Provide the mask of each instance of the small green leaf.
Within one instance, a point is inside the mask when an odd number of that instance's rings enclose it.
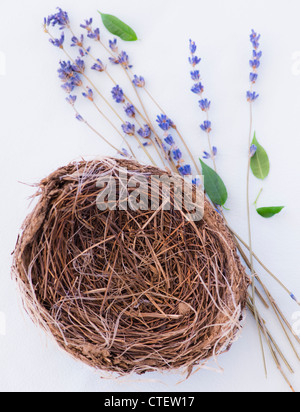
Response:
[[[107,30],[112,34],[117,36],[123,40],[126,41],[137,41],[138,39],[137,35],[136,34],[133,29],[132,29],[126,24],[116,17],[108,14],[104,14],[99,11],[100,14],[102,18],[103,23]]]
[[[259,179],[264,180],[268,177],[270,170],[270,164],[268,156],[265,150],[259,143],[256,137],[255,133],[253,138],[252,145],[254,145],[257,147],[257,151],[251,159],[251,169],[255,177]]]
[[[257,213],[261,216],[265,218],[271,218],[276,215],[280,213],[284,208],[285,207],[263,207],[257,209]]]
[[[204,184],[205,190],[207,194],[211,200],[215,205],[223,206],[226,202],[228,198],[228,193],[226,187],[224,183],[218,174],[212,169],[208,166],[200,159],[201,164],[202,168],[202,172],[204,177]]]

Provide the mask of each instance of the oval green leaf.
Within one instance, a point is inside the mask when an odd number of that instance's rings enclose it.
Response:
[[[268,176],[270,171],[270,164],[268,156],[265,150],[259,143],[256,137],[255,133],[253,138],[252,145],[254,145],[257,147],[257,151],[251,159],[251,169],[255,177],[261,180],[265,180]]]
[[[125,41],[131,42],[139,40],[136,34],[133,29],[116,17],[108,14],[104,14],[100,12],[101,17],[104,25],[109,32]]]
[[[271,218],[276,215],[280,213],[284,208],[284,206],[282,207],[267,207],[259,208],[257,209],[257,213],[261,216],[265,218]]]
[[[208,196],[212,202],[216,205],[223,206],[226,202],[228,198],[228,193],[225,185],[223,181],[217,173],[212,169],[208,166],[200,159],[201,164],[202,168],[202,172],[204,177],[204,184],[205,190]]]

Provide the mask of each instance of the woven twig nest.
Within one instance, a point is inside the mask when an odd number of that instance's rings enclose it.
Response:
[[[164,176],[167,172],[126,160],[105,159],[97,161],[74,163],[58,170],[39,184],[38,203],[33,212],[25,222],[15,250],[13,272],[18,283],[26,310],[34,321],[52,335],[61,347],[74,357],[97,369],[124,374],[132,372],[140,373],[185,368],[188,372],[209,359],[229,350],[241,327],[246,300],[248,280],[236,252],[235,244],[221,218],[206,199],[204,217],[201,221],[191,222],[184,213],[175,209],[172,203],[169,211],[161,210],[112,210],[100,211],[96,201],[99,191],[98,179],[104,176],[112,176],[118,179],[120,170],[127,168],[130,174],[148,179],[153,175]]]

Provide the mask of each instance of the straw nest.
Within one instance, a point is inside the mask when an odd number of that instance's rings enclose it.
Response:
[[[176,210],[172,196],[170,210],[166,211],[161,207],[156,210],[99,210],[96,200],[100,190],[97,180],[104,176],[114,177],[120,191],[119,172],[127,167],[131,176],[142,177],[148,181],[152,175],[165,176],[167,172],[151,167],[144,166],[133,161],[107,158],[98,161],[73,163],[58,170],[39,184],[38,201],[33,213],[26,219],[14,253],[13,274],[17,281],[25,308],[35,323],[50,333],[61,347],[74,357],[97,369],[124,374],[132,372],[140,373],[184,368],[189,374],[197,366],[230,349],[240,330],[245,306],[248,280],[236,252],[235,244],[219,215],[206,199],[204,217],[201,221],[191,222],[184,212]],[[163,201],[163,192],[157,187],[158,198]]]

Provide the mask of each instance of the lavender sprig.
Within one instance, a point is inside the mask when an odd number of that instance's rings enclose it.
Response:
[[[211,145],[210,134],[212,130],[212,124],[210,120],[208,114],[211,107],[211,102],[206,98],[202,97],[204,92],[204,87],[201,81],[201,76],[200,71],[196,68],[200,63],[202,59],[195,55],[197,51],[197,47],[196,43],[192,40],[189,41],[189,47],[191,55],[189,58],[189,62],[194,69],[190,72],[191,78],[195,83],[191,89],[192,93],[199,95],[202,99],[199,102],[199,106],[202,111],[206,114],[206,120],[200,126],[201,130],[207,134],[209,146],[209,152],[205,151],[203,158],[207,160],[212,158],[214,165],[216,172],[216,167],[215,160],[218,151],[216,147]]]
[[[161,130],[164,132],[165,138],[165,143],[170,146],[170,150],[166,150],[171,154],[172,160],[176,163],[176,167],[179,173],[183,176],[188,176],[192,175],[192,170],[190,165],[184,163],[183,155],[181,150],[177,147],[175,141],[173,137],[170,133],[170,130],[175,128],[173,121],[164,114],[158,115],[156,121]]]
[[[254,91],[253,90],[253,85],[256,84],[258,77],[258,68],[260,67],[261,63],[262,51],[259,51],[260,43],[259,43],[261,36],[262,35],[257,34],[253,29],[250,36],[250,41],[253,47],[252,58],[249,62],[252,69],[251,73],[250,74],[250,81],[251,87],[249,91],[247,91],[246,98],[247,96],[247,101],[251,103],[258,99],[259,95]]]

